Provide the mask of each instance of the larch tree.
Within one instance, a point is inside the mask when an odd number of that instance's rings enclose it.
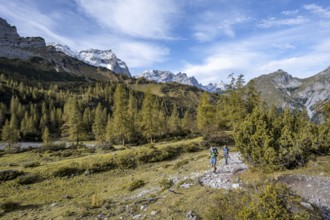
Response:
[[[116,138],[116,139],[120,140],[123,145],[125,145],[125,140],[127,139],[128,135],[128,115],[127,108],[128,110],[127,95],[124,86],[120,83],[116,88],[114,95],[114,102],[113,123],[113,133]]]

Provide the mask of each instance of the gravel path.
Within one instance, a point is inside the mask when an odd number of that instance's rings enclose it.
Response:
[[[209,186],[213,188],[223,188],[227,189],[238,188],[240,187],[240,183],[239,180],[235,179],[233,176],[236,172],[243,171],[247,169],[247,165],[243,163],[241,159],[240,154],[236,152],[232,152],[234,153],[230,153],[230,157],[228,161],[228,165],[225,165],[224,159],[218,161],[217,170],[215,174],[211,169],[204,174],[199,180],[199,181],[202,185]]]

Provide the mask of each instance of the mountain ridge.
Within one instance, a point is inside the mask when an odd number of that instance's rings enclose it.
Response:
[[[330,100],[330,68],[328,68],[315,75],[308,78],[302,79],[297,78],[292,76],[288,73],[282,70],[279,70],[269,74],[263,75],[253,79],[253,80],[257,86],[256,89],[259,91],[262,98],[269,105],[275,105],[276,107],[306,110],[310,118],[316,117],[317,115],[316,109],[318,104],[325,101]]]
[[[180,73],[175,74],[170,71],[154,70],[148,70],[134,77],[139,78],[144,78],[151,81],[155,81],[159,83],[162,83],[175,82],[196,87],[204,90],[210,92],[222,92],[227,89],[226,88],[225,84],[223,82],[215,83],[209,83],[209,84],[205,86],[198,82],[196,78],[194,76],[190,77],[185,73],[178,72]]]

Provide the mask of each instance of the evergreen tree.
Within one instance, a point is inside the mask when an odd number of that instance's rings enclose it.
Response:
[[[101,104],[99,103],[95,111],[95,118],[92,128],[95,138],[95,140],[103,142],[105,139],[105,135],[106,121],[107,117],[106,110],[102,108]]]
[[[106,127],[105,136],[105,140],[110,143],[112,142],[113,134],[112,119],[110,115],[108,115],[107,123]]]
[[[129,140],[134,139],[135,139],[136,135],[138,131],[138,124],[137,126],[138,118],[138,111],[137,102],[132,92],[129,96],[128,105],[128,112],[127,110],[128,118],[128,132],[127,136]]]
[[[128,132],[129,128],[128,123],[128,115],[127,108],[128,110],[127,95],[124,86],[120,83],[116,88],[114,95],[114,102],[113,123],[113,130],[115,138],[121,141],[124,146],[125,144],[125,140],[128,136]]]
[[[147,93],[146,91],[143,101],[141,113],[141,120],[142,118],[141,124],[142,132],[145,137],[152,142],[154,141],[154,138],[157,133],[157,123],[159,115],[158,109],[158,105],[155,98],[152,95],[149,90]]]
[[[42,138],[42,139],[45,144],[50,143],[51,139],[50,137],[50,133],[48,127],[45,127],[43,131]]]
[[[205,92],[205,93],[202,94],[200,100],[197,110],[197,127],[200,131],[204,133],[208,133],[212,130],[214,123],[214,108],[211,104],[210,102],[210,98],[209,94]]]
[[[67,102],[65,103],[63,117],[64,124],[62,126],[62,136],[66,136],[72,141],[76,141],[77,145],[79,143],[80,137],[83,127],[81,126],[82,124],[82,117],[81,115],[78,101],[76,97],[71,97],[73,98],[69,98]]]
[[[180,121],[181,123],[179,116],[178,110],[177,109],[177,105],[175,104],[174,103],[171,115],[168,122],[169,129],[170,133],[173,133],[174,134],[179,132],[181,128],[180,125]]]

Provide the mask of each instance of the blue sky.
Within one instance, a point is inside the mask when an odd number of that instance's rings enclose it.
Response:
[[[301,78],[305,78],[315,74],[330,66],[330,0],[311,1],[299,0],[147,0],[0,0],[0,16],[16,27],[20,36],[41,36],[48,42],[57,42],[68,46],[74,50],[79,50],[92,48],[99,49],[112,49],[119,58],[126,62],[132,74],[135,75],[149,69],[168,70],[176,73],[180,71],[195,77],[204,84],[211,82],[226,81],[229,73],[244,74],[246,80],[282,69],[294,76]]]

